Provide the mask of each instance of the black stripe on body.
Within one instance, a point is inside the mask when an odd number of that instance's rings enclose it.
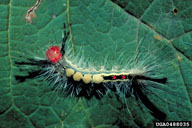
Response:
[[[134,75],[130,74],[128,75],[115,75],[107,76],[103,76],[104,80],[116,81],[121,80],[119,81],[123,80],[127,80],[126,79],[130,80],[134,79],[141,80],[147,80],[159,83],[164,84],[167,82],[167,78],[151,78],[146,76],[140,75]],[[115,76],[115,80],[114,78]]]

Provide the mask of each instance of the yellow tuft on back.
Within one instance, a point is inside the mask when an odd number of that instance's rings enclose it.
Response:
[[[80,72],[76,72],[73,76],[74,81],[80,81],[83,77],[81,73]]]
[[[66,71],[66,75],[67,77],[71,77],[74,73],[75,71],[73,69],[67,68]]]
[[[102,76],[100,75],[93,75],[93,82],[97,84],[99,84],[104,80]]]
[[[83,82],[86,84],[90,83],[92,79],[92,78],[91,74],[85,74],[83,78]]]

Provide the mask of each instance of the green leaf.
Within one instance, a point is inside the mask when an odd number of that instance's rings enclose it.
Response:
[[[192,26],[191,22],[192,14],[192,1],[170,0],[165,1],[155,0],[63,0],[43,0],[36,12],[37,17],[32,20],[32,24],[25,21],[24,16],[29,8],[33,6],[36,1],[0,0],[0,51],[0,62],[1,68],[0,79],[1,83],[0,94],[0,127],[4,128],[7,127],[11,128],[22,127],[33,127],[37,128],[52,127],[58,128],[62,127],[69,128],[107,128],[130,127],[152,127],[155,120],[144,105],[139,101],[132,97],[126,98],[127,106],[114,97],[111,98],[107,96],[100,100],[93,98],[90,100],[71,98],[58,98],[58,94],[53,92],[48,86],[48,83],[38,81],[35,79],[30,79],[20,84],[15,78],[15,75],[26,75],[28,70],[34,69],[34,66],[25,66],[19,67],[15,65],[14,61],[24,61],[28,58],[38,56],[45,57],[45,52],[48,47],[53,44],[61,44],[62,39],[63,25],[64,22],[68,24],[68,29],[71,30],[70,37],[71,37],[70,46],[73,50],[73,56],[77,56],[83,49],[83,57],[86,59],[98,69],[105,63],[102,61],[107,59],[108,65],[104,68],[110,69],[114,66],[121,68],[128,66],[124,60],[120,65],[117,58],[123,53],[123,59],[126,60],[136,54],[137,48],[139,46],[140,55],[144,55],[145,49],[152,53],[159,46],[161,50],[157,56],[159,65],[164,64],[159,60],[165,60],[172,64],[164,68],[162,76],[168,77],[169,83],[164,86],[159,86],[156,88],[150,88],[151,93],[147,93],[147,96],[159,109],[167,114],[167,120],[176,121],[192,121],[192,82],[191,78],[192,74]],[[161,49],[162,48],[166,47],[168,49]]]

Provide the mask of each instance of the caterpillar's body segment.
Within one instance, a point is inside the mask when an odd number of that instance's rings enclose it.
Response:
[[[45,78],[51,83],[54,90],[58,91],[62,94],[66,96],[71,95],[71,96],[82,97],[89,99],[93,96],[99,99],[103,97],[108,91],[112,91],[117,93],[120,97],[124,97],[132,95],[137,98],[141,100],[144,104],[150,111],[151,114],[156,118],[160,120],[165,120],[166,115],[155,107],[148,99],[145,95],[143,91],[144,88],[148,88],[145,81],[149,81],[149,83],[165,84],[167,81],[167,77],[162,77],[158,78],[156,77],[152,78],[149,74],[153,74],[153,70],[156,65],[154,67],[154,62],[147,66],[145,63],[141,63],[138,68],[134,68],[108,71],[103,69],[97,70],[86,69],[78,66],[68,59],[65,44],[68,38],[69,32],[64,31],[63,42],[60,49],[59,46],[52,46],[47,49],[46,54],[47,59],[38,60],[32,59],[27,59],[31,62],[16,62],[16,64],[25,65],[35,65],[41,68],[38,70],[30,72],[29,71],[29,75],[24,77],[16,76],[17,80],[23,81],[28,78],[32,78],[38,76]],[[137,56],[138,58],[141,56]],[[151,57],[148,58],[151,59]]]
[[[133,78],[134,74],[138,77],[139,75],[140,77],[140,79],[144,78],[145,72],[144,70],[142,71],[137,70],[133,69],[134,70],[129,70],[122,72],[124,71],[116,71],[110,72],[112,71],[98,72],[93,72],[86,70],[81,70],[73,68],[72,67],[70,64],[71,63],[66,63],[70,60],[64,59],[64,62],[61,62],[65,68],[61,71],[63,71],[62,74],[66,74],[67,77],[72,77],[74,81],[78,81],[83,80],[83,81],[85,84],[90,83],[101,84],[99,83],[106,82],[112,82],[129,81],[132,76]],[[150,79],[151,81],[155,81],[157,82],[159,80],[151,79]],[[148,77],[145,77],[146,80],[147,78]],[[149,77],[148,79],[149,81]]]

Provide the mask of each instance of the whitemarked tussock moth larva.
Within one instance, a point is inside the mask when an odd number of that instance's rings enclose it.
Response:
[[[159,84],[163,85],[167,83],[167,77],[164,77],[162,73],[163,72],[162,68],[171,64],[171,63],[167,61],[169,58],[168,56],[167,59],[163,60],[155,55],[157,53],[164,57],[164,53],[160,53],[159,51],[167,47],[163,47],[158,50],[144,52],[141,55],[138,50],[136,55],[132,58],[128,58],[127,62],[127,66],[123,69],[119,69],[115,67],[110,71],[104,69],[105,65],[101,66],[101,70],[92,69],[93,65],[89,68],[81,67],[77,64],[80,58],[73,59],[70,55],[72,50],[66,45],[70,41],[68,38],[69,32],[67,32],[64,24],[64,33],[63,40],[61,48],[58,46],[50,46],[46,52],[46,58],[38,59],[28,58],[28,62],[16,62],[17,65],[35,65],[41,68],[37,70],[30,72],[28,76],[16,76],[17,81],[24,81],[28,78],[40,77],[49,81],[55,91],[58,91],[65,96],[69,96],[84,97],[88,99],[94,96],[98,99],[100,99],[106,94],[110,91],[112,91],[124,98],[131,95],[141,100],[144,105],[149,109],[151,114],[156,118],[160,120],[165,120],[166,114],[162,112],[153,105],[143,92],[148,87],[146,86],[157,87],[154,85]],[[159,61],[164,61],[164,62],[158,65]],[[81,61],[81,63],[85,61]],[[122,58],[118,59],[121,60]]]

